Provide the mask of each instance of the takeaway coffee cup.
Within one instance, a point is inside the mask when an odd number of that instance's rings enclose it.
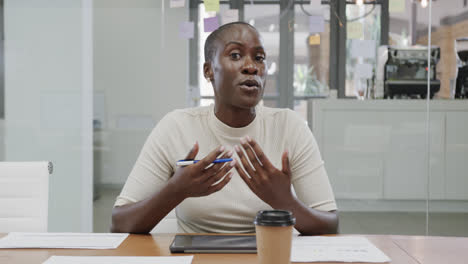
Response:
[[[289,264],[290,262],[291,247],[292,241],[292,230],[296,221],[291,212],[282,210],[262,210],[257,213],[254,223],[256,226],[256,239],[257,245],[258,263],[263,264]]]

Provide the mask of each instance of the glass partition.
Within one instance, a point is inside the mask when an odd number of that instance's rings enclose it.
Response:
[[[468,158],[468,141],[466,136],[468,132],[468,109],[466,77],[466,55],[468,31],[466,30],[468,23],[468,9],[466,1],[454,1],[449,4],[442,1],[428,1],[428,6],[417,15],[425,19],[424,23],[428,27],[418,32],[417,39],[418,43],[440,47],[440,59],[436,67],[437,78],[440,82],[440,88],[428,107],[431,120],[437,119],[438,121],[435,129],[429,130],[430,143],[429,147],[429,188],[428,221],[428,234],[440,236],[468,236],[468,192],[464,186],[468,186],[467,162]]]
[[[113,204],[132,168],[148,135],[165,114],[176,109],[213,104],[214,94],[211,86],[203,77],[204,43],[210,32],[219,26],[232,21],[244,21],[256,27],[262,36],[267,54],[268,75],[264,97],[261,103],[266,106],[293,109],[306,121],[317,141],[337,201],[340,218],[340,232],[346,234],[371,234],[468,236],[468,91],[468,9],[466,1],[402,0],[336,0],[220,1],[219,11],[207,11],[204,1],[186,1],[179,7],[175,1],[124,1],[104,0],[62,1],[58,4],[43,0],[33,4],[22,1],[1,1],[0,31],[4,35],[0,48],[0,161],[50,160],[55,164],[50,187],[50,231],[109,231]],[[94,194],[90,185],[94,176]],[[94,198],[94,212],[90,206]],[[94,213],[94,227],[90,222]]]
[[[92,113],[93,67],[92,9],[91,1],[75,1],[71,0],[57,1],[38,0],[33,2],[25,1],[4,0],[0,2],[1,13],[0,76],[0,161],[28,162],[33,161],[51,161],[54,168],[49,180],[48,232],[91,232],[93,219],[92,210]],[[14,211],[1,217],[14,218],[19,216]],[[7,196],[4,202],[9,202]]]

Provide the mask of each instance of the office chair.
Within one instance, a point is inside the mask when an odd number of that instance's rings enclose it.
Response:
[[[49,176],[52,172],[52,162],[42,161],[44,162],[0,162],[0,233],[15,232],[47,232],[48,214],[48,208]]]

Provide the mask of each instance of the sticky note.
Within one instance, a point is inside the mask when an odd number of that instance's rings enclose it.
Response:
[[[319,33],[324,32],[325,28],[325,21],[323,16],[309,16],[309,32],[312,33]]]
[[[349,22],[351,23],[347,23],[347,38],[350,39],[359,39],[363,37],[363,27],[362,23],[358,22]]]
[[[185,0],[170,0],[170,8],[177,8],[184,7],[185,5]]]
[[[313,8],[319,9],[322,8],[321,0],[310,0],[310,6]]]
[[[405,11],[406,4],[406,0],[389,0],[389,12],[392,13],[404,13]]]
[[[362,64],[356,64],[355,67],[355,77],[358,78],[363,78],[368,79],[372,78],[373,72],[373,66],[372,64],[364,63]]]
[[[218,16],[214,16],[216,17],[204,18],[204,32],[212,32],[218,28],[219,26]]]
[[[224,24],[235,22],[239,20],[239,14],[238,9],[227,9],[229,10],[224,10],[221,15],[221,19],[223,25]]]
[[[366,40],[352,39],[351,42],[351,47],[350,51],[351,53],[351,57],[354,58],[360,57],[374,59],[376,56],[376,52],[377,48],[375,40]]]
[[[314,35],[309,36],[309,45],[320,45],[320,35],[318,34]]]
[[[179,26],[179,36],[184,39],[190,39],[194,38],[194,22],[188,21],[184,21],[186,22],[181,22]]]
[[[219,10],[219,0],[204,0],[205,11],[213,11],[218,12]]]

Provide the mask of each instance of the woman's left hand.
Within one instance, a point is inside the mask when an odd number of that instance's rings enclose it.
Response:
[[[246,156],[240,147],[236,145],[235,150],[241,160],[235,164],[235,168],[239,174],[253,192],[261,199],[275,209],[280,209],[285,207],[294,200],[291,190],[291,173],[288,156],[288,152],[284,150],[282,157],[282,169],[280,170],[273,166],[264,153],[256,141],[247,136],[247,137],[241,139],[241,145],[247,155]],[[240,165],[241,162],[245,170]]]

